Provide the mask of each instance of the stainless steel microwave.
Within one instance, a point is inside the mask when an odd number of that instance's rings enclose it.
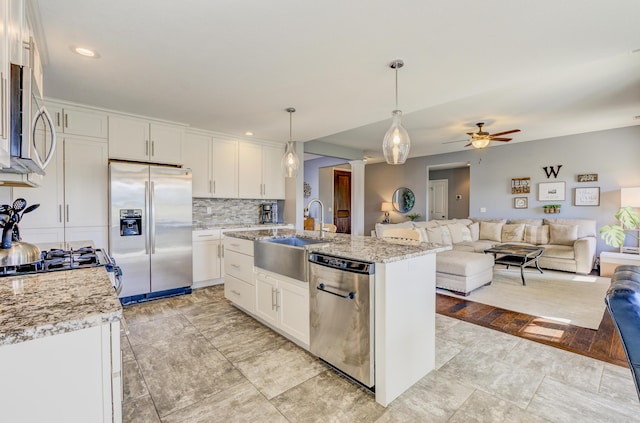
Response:
[[[9,169],[2,169],[2,173],[32,174],[44,175],[46,167],[52,158],[56,148],[56,137],[55,128],[51,117],[46,109],[37,84],[34,80],[32,71],[30,67],[11,64],[10,83],[10,154],[11,164]]]

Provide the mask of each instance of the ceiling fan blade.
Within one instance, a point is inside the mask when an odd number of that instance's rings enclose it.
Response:
[[[464,146],[465,147],[472,146],[472,143],[469,143]]]
[[[468,133],[466,134],[470,136],[477,135],[477,133],[472,133],[474,132],[470,133]]]
[[[512,138],[491,138],[491,141],[498,141],[507,142],[512,140]]]
[[[466,139],[463,139],[465,140],[459,140],[443,142],[442,144],[444,145],[445,144],[450,144],[463,142],[467,142],[470,140]]]
[[[496,136],[504,135],[517,132],[521,132],[520,131],[519,129],[516,129],[508,131],[492,134],[491,133],[492,138],[494,136]]]

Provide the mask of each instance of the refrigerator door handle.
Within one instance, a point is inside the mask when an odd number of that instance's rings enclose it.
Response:
[[[151,254],[155,254],[155,224],[155,190],[154,183],[155,182],[151,181],[150,186],[150,223],[149,228],[150,226],[150,234]]]
[[[146,222],[144,222],[145,226],[145,254],[149,255],[149,239],[150,235],[149,231],[150,223],[149,188],[149,182],[145,180],[145,187],[144,191],[145,201],[145,206]]]

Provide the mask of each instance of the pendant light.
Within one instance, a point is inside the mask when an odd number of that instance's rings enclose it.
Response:
[[[285,177],[289,178],[293,178],[297,176],[298,171],[300,164],[299,158],[295,151],[295,146],[292,137],[292,113],[296,112],[295,108],[289,108],[285,109],[289,114],[290,116],[290,133],[289,142],[287,143],[285,152],[281,162],[282,169]]]
[[[395,60],[388,66],[395,70],[395,90],[396,108],[392,113],[392,125],[386,133],[383,142],[383,152],[385,159],[388,164],[404,164],[408,156],[411,144],[409,136],[406,130],[401,124],[402,112],[398,108],[398,76],[397,78],[398,69],[404,66],[403,60]]]

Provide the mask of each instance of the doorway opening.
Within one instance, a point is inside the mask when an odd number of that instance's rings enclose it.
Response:
[[[470,180],[470,167],[467,161],[459,163],[454,163],[429,166],[427,170],[428,177],[427,186],[427,200],[428,220],[434,220],[461,219],[468,218],[469,214]]]
[[[352,230],[352,195],[352,177],[351,166],[346,159],[313,155],[305,153],[304,173],[305,193],[305,205],[313,198],[317,198],[324,204],[324,224],[332,224],[336,226],[336,232],[350,234]],[[305,211],[305,229],[310,229],[318,226],[320,219],[320,208],[315,206]]]

